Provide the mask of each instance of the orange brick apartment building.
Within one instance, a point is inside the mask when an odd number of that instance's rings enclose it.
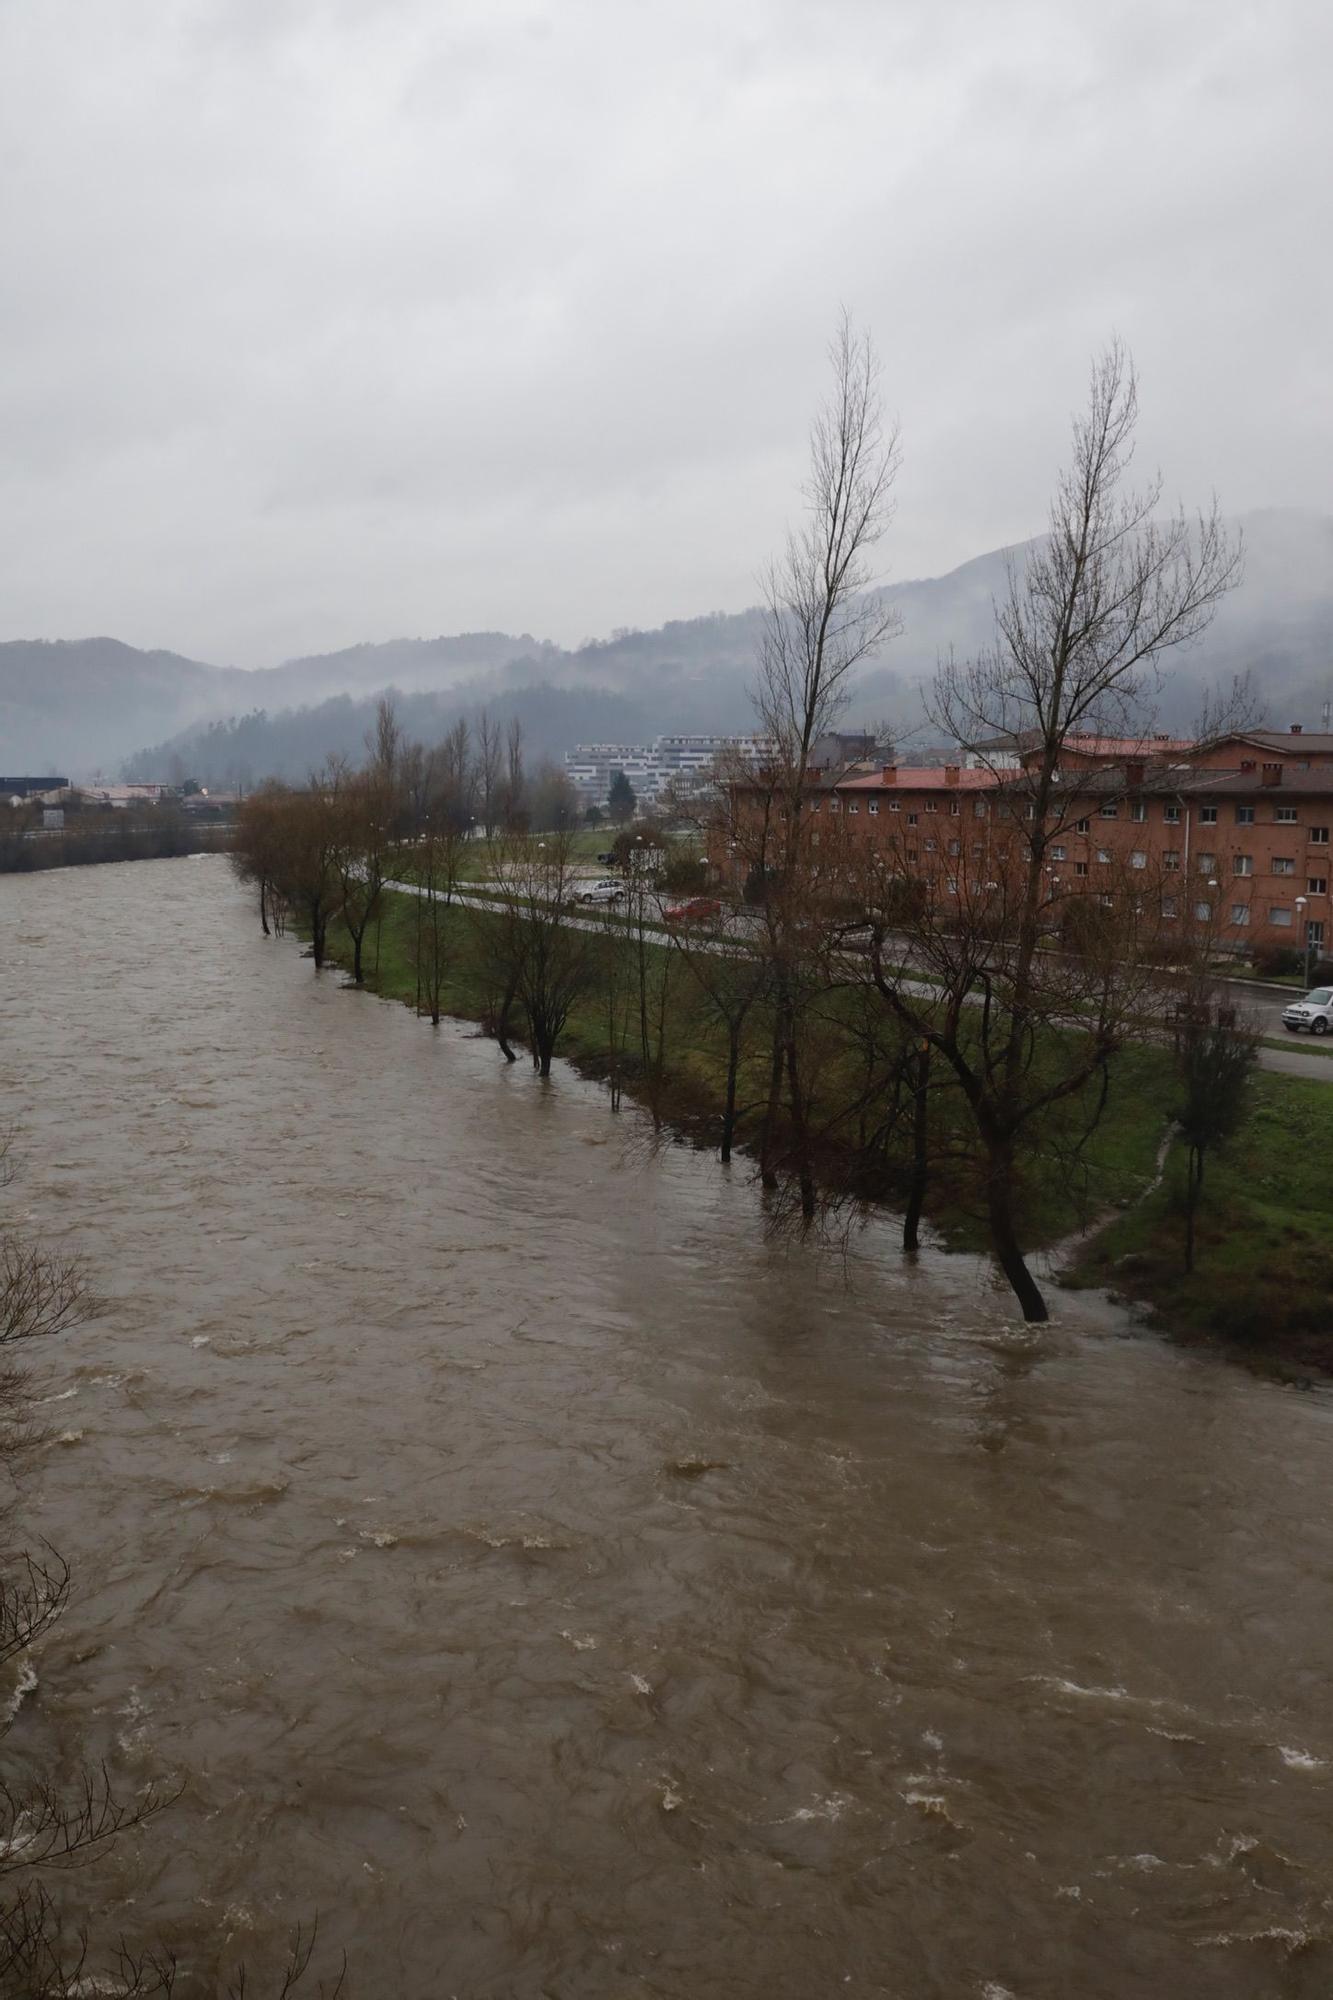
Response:
[[[1157,735],[1141,740],[1074,737],[1067,744],[1059,766],[1063,805],[1045,859],[1061,898],[1087,893],[1109,903],[1141,872],[1146,892],[1159,899],[1162,927],[1184,920],[1210,923],[1222,944],[1239,953],[1259,945],[1330,946],[1330,827],[1333,823],[1333,734],[1309,734],[1295,726],[1289,732],[1241,732],[1206,745]],[[1005,823],[1030,813],[1022,769],[1027,754],[1020,740],[1012,746],[1013,773],[962,765],[853,767],[812,779],[808,808],[812,845],[836,835],[843,851],[862,841],[877,841],[905,874],[924,884],[938,909],[1005,864]]]

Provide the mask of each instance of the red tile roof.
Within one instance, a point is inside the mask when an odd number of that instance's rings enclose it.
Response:
[[[946,767],[897,766],[895,778],[886,780],[883,771],[833,781],[831,789],[835,791],[930,791],[977,790],[994,788],[998,781],[995,773],[984,769],[958,768],[952,780],[946,774]]]
[[[1064,739],[1063,750],[1073,755],[1104,758],[1146,758],[1189,751],[1197,747],[1193,739],[1179,739],[1162,736],[1136,738],[1073,734]]]

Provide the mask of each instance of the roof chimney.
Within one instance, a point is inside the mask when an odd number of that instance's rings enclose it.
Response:
[[[1299,723],[1290,726],[1290,733],[1294,735],[1298,735],[1302,733],[1303,725]]]
[[[1283,765],[1279,762],[1265,763],[1261,766],[1261,782],[1264,787],[1274,787],[1282,784],[1283,772]]]
[[[953,764],[945,764],[944,769],[944,777],[946,786],[958,786],[960,778],[960,766]]]
[[[1239,768],[1242,773],[1253,772],[1256,767],[1255,760],[1242,758],[1240,762]]]
[[[1145,776],[1145,764],[1143,760],[1128,760],[1125,765],[1126,783],[1131,788],[1138,788],[1143,785]]]
[[[882,767],[882,782],[886,785],[897,784],[897,768],[895,764],[889,763]]]

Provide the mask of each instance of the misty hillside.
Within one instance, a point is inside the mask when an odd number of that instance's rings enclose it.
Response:
[[[760,614],[750,611],[680,620],[566,650],[526,634],[484,633],[370,644],[252,672],[211,666],[168,653],[137,651],[110,639],[0,644],[0,770],[55,768],[81,776],[127,764],[135,776],[191,775],[215,785],[273,774],[299,777],[331,751],[359,753],[376,694],[390,685],[400,691],[406,725],[426,739],[483,704],[522,717],[533,752],[557,755],[580,739],[623,740],[669,731],[730,732],[752,725],[746,689],[756,656]],[[1204,686],[1251,668],[1273,721],[1314,720],[1333,691],[1333,518],[1273,510],[1243,518],[1247,573],[1200,647],[1173,662],[1160,719],[1166,727],[1188,726]],[[1004,587],[1006,554],[995,550],[941,577],[897,583],[886,592],[902,618],[902,635],[860,676],[854,716],[910,731],[921,720],[917,686],[950,647],[964,656],[991,638],[991,598]]]

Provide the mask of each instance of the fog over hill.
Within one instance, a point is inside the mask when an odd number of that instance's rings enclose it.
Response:
[[[100,639],[0,643],[0,770],[57,769],[84,776],[121,768],[141,778],[191,774],[206,784],[254,783],[267,774],[300,777],[332,750],[357,755],[379,691],[397,688],[406,727],[427,741],[484,704],[522,717],[531,750],[556,755],[581,739],[631,740],[666,731],[732,732],[752,726],[747,690],[761,627],[754,609],[669,622],[655,631],[629,631],[567,650],[525,634],[482,633],[371,644],[247,672]],[[1173,660],[1159,716],[1164,727],[1188,727],[1205,687],[1251,669],[1271,722],[1314,721],[1333,692],[1333,518],[1271,510],[1243,517],[1246,574],[1198,648]],[[989,642],[993,599],[1004,588],[1006,552],[992,551],[941,577],[894,584],[886,592],[902,616],[902,635],[859,677],[853,718],[889,722],[904,735],[921,724],[919,685],[949,648],[966,655]]]

